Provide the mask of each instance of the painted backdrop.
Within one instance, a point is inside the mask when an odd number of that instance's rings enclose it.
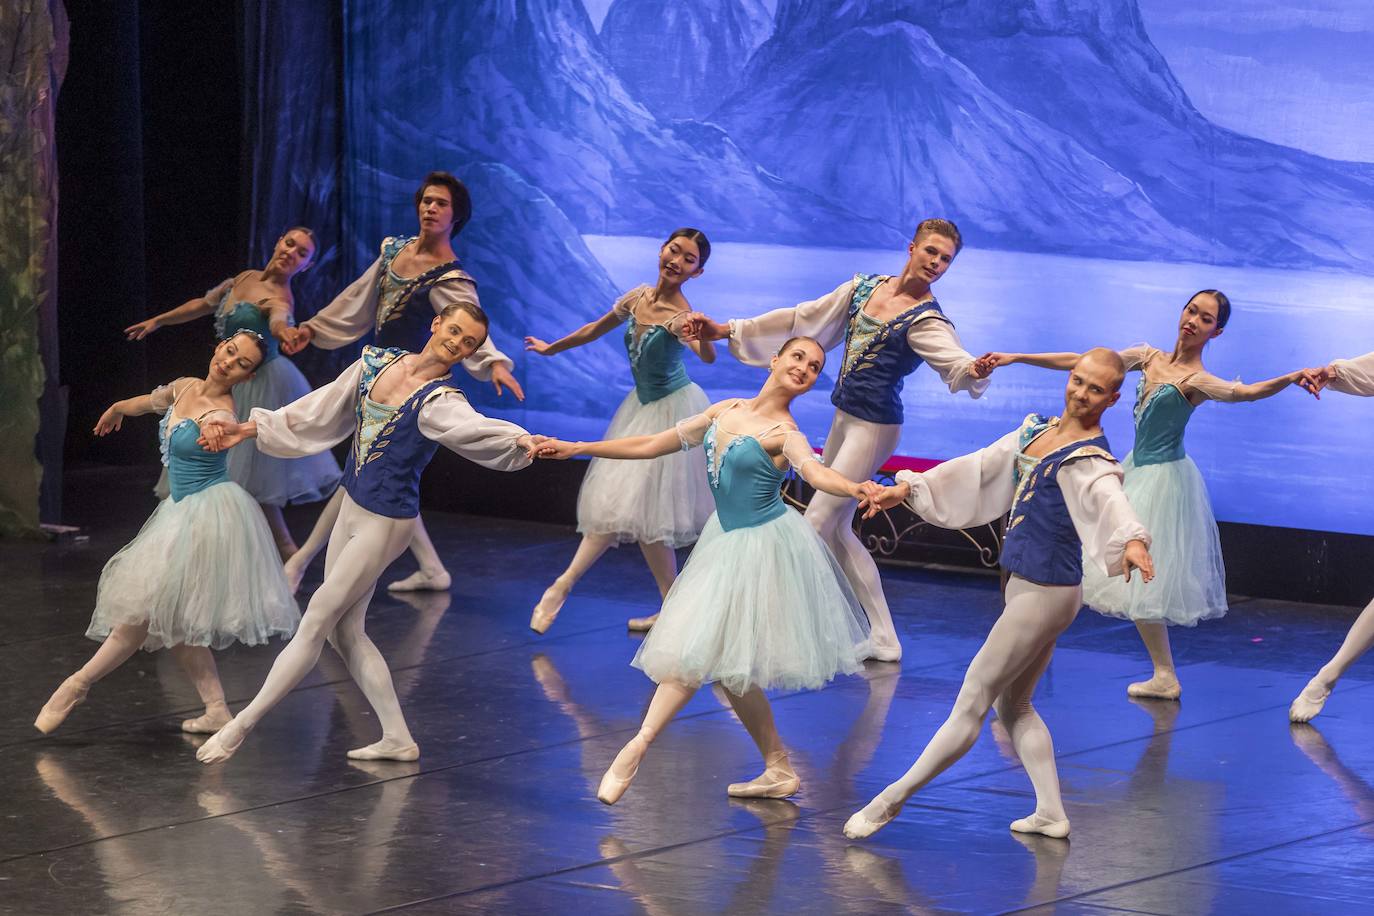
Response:
[[[619,291],[654,277],[656,240],[676,225],[700,226],[717,244],[706,274],[686,287],[693,304],[720,317],[753,313],[823,294],[857,271],[897,272],[915,222],[936,214],[958,221],[968,246],[936,291],[970,350],[1076,349],[1148,342],[1169,349],[1179,309],[1195,289],[1222,288],[1237,307],[1230,329],[1208,351],[1216,375],[1254,379],[1374,348],[1374,57],[1374,14],[1363,0],[1244,0],[1213,6],[1177,0],[775,0],[704,0],[666,5],[658,0],[375,0],[345,3],[342,26],[342,273],[361,273],[385,235],[414,231],[409,199],[417,178],[436,166],[456,171],[472,186],[476,213],[459,249],[493,316],[496,341],[513,353],[526,333],[551,339],[604,312]],[[1364,457],[1374,450],[1374,404],[1332,394],[1318,403],[1294,389],[1260,405],[1205,405],[1195,417],[1187,442],[1209,483],[1222,520],[1374,534],[1374,478]],[[1061,407],[1063,375],[1018,367],[1000,372],[983,401],[950,397],[926,370],[909,382],[902,453],[942,459],[988,443],[1030,411]],[[520,371],[531,397],[520,410],[469,384],[482,406],[551,434],[596,436],[630,384],[626,358],[614,335],[597,345],[549,359],[522,358]],[[753,391],[761,375],[727,359],[692,373],[715,397]],[[804,427],[819,444],[831,409],[819,389],[798,412]],[[1119,455],[1131,448],[1129,403],[1114,409],[1108,432]]]

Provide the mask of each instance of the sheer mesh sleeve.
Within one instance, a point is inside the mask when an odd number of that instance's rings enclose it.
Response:
[[[156,412],[165,413],[171,406],[175,399],[174,382],[158,386],[149,395],[151,405]]]
[[[798,430],[787,430],[784,435],[782,447],[782,453],[794,470],[800,473],[801,468],[806,462],[820,460],[815,452],[805,434]]]
[[[676,425],[677,434],[681,443],[681,450],[686,451],[699,446],[703,443],[705,435],[712,422],[712,418],[705,412],[679,421]]]
[[[637,298],[640,296],[644,288],[643,285],[632,289],[624,294],[618,299],[615,302],[612,309],[617,318],[623,321],[631,315],[632,307]]]
[[[1198,372],[1188,379],[1186,385],[1190,388],[1199,392],[1209,399],[1221,402],[1235,402],[1244,400],[1237,390],[1242,383],[1238,380],[1230,381],[1225,381],[1207,372]]]
[[[1149,359],[1154,348],[1144,344],[1137,344],[1120,351],[1119,355],[1124,362],[1126,371],[1139,370]]]

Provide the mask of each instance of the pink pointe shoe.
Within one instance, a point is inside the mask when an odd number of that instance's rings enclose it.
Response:
[[[597,795],[598,800],[607,805],[613,805],[621,798],[636,775],[640,763],[647,749],[647,745],[641,737],[636,735],[622,750],[613,763],[603,776],[598,788]],[[639,752],[634,754],[634,762],[628,774],[623,777],[615,775],[616,765],[626,753],[637,743]]]

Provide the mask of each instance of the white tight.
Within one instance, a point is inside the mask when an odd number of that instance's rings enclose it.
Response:
[[[970,664],[948,719],[941,725],[907,773],[884,789],[871,805],[889,809],[899,806],[960,758],[974,745],[990,708],[994,704],[1033,785],[1037,801],[1037,813],[1054,822],[1065,819],[1050,733],[1031,703],[1035,686],[1050,660],[1057,637],[1073,622],[1081,606],[1081,586],[1041,586],[1014,576],[1007,583],[1005,609]],[[879,810],[869,820],[878,820]]]
[[[899,642],[882,587],[879,572],[871,555],[853,531],[852,524],[856,503],[854,499],[818,492],[812,497],[804,516],[833,552],[869,619],[874,645],[898,646]],[[900,436],[900,425],[882,425],[862,420],[837,409],[824,446],[823,460],[826,465],[853,481],[860,482],[870,479],[892,455]]]
[[[1315,678],[1328,690],[1346,673],[1350,666],[1374,645],[1374,600],[1362,611],[1350,628],[1344,641],[1334,657],[1320,669]]]
[[[293,580],[292,571],[303,572],[329,541],[339,515],[346,491],[341,484],[326,504],[307,538],[287,563],[288,578]],[[444,566],[420,518],[416,516],[414,520],[412,540],[407,545],[414,555],[422,572],[433,575],[443,572]]]
[[[384,740],[402,745],[413,743],[397,699],[390,672],[383,657],[364,631],[365,614],[380,574],[411,542],[416,519],[390,519],[359,507],[341,488],[341,503],[336,522],[329,538],[324,581],[311,598],[296,634],[277,657],[258,695],[234,719],[244,731],[251,729],[314,668],[327,638],[343,658],[350,673],[379,718]]]

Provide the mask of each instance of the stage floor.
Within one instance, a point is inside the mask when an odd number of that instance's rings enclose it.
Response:
[[[884,568],[885,583],[907,651],[902,665],[876,664],[819,692],[775,695],[774,711],[804,785],[792,801],[729,801],[725,786],[761,769],[750,739],[716,694],[704,689],[654,746],[623,801],[609,809],[593,798],[602,771],[635,730],[653,685],[628,663],[637,644],[622,621],[651,611],[657,595],[635,549],[613,550],[576,591],[547,637],[527,630],[529,609],[576,544],[567,528],[438,514],[426,516],[455,577],[451,593],[375,599],[367,628],[388,659],[423,756],[417,764],[359,764],[343,753],[378,736],[372,717],[333,651],[225,766],[203,767],[176,723],[197,711],[194,692],[166,654],[141,654],[97,687],[53,737],[41,738],[29,723],[50,691],[95,648],[83,635],[102,564],[140,525],[151,506],[140,473],[99,471],[70,475],[69,518],[92,527],[89,543],[3,545],[0,659],[5,701],[0,718],[0,913],[255,914],[294,913],[839,913],[934,912],[1350,914],[1374,909],[1374,657],[1359,663],[1312,726],[1289,726],[1286,705],[1339,642],[1353,611],[1240,599],[1227,619],[1173,635],[1186,693],[1182,704],[1128,701],[1124,685],[1148,672],[1132,626],[1084,612],[1062,641],[1036,700],[1055,737],[1073,840],[1018,837],[1006,825],[1035,807],[1027,779],[995,728],[872,840],[850,843],[839,830],[850,812],[902,772],[950,708],[966,664],[1001,606],[995,578]],[[256,691],[278,647],[222,652],[218,662],[232,706]],[[384,581],[411,571],[403,558]]]

